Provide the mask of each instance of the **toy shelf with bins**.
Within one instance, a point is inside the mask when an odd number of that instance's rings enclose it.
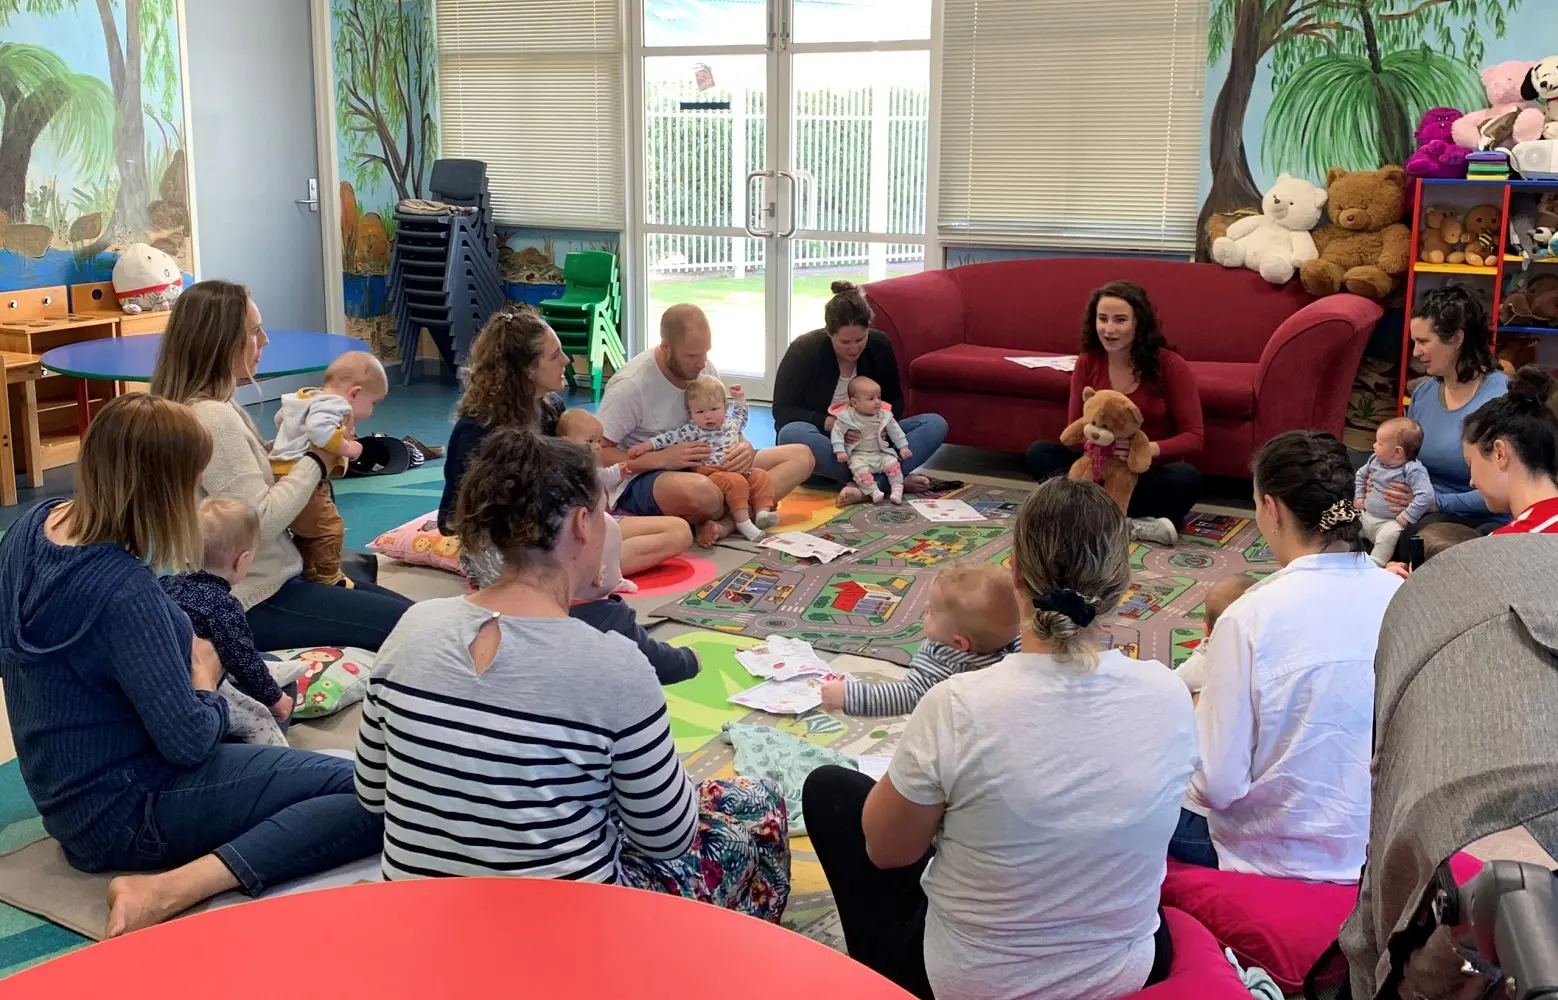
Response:
[[[1521,264],[1525,258],[1505,252],[1495,266],[1427,262],[1419,260],[1424,217],[1429,201],[1441,195],[1448,196],[1458,205],[1491,204],[1499,207],[1500,219],[1498,232],[1501,245],[1508,240],[1511,197],[1518,193],[1558,192],[1558,181],[1530,180],[1485,181],[1464,179],[1418,179],[1415,194],[1411,232],[1410,266],[1407,277],[1406,300],[1409,313],[1416,300],[1420,275],[1429,280],[1446,277],[1492,278],[1491,318],[1496,322],[1505,285],[1506,266]],[[1411,347],[1410,332],[1404,328],[1398,391],[1398,412],[1403,412],[1408,400],[1406,392]],[[1500,334],[1515,336],[1558,336],[1558,328],[1496,325],[1494,329],[1494,350]],[[1558,265],[1558,259],[1549,258],[1533,262],[1534,267]]]

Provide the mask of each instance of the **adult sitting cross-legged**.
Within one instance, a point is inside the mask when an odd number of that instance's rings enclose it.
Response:
[[[633,446],[686,424],[689,416],[684,394],[689,383],[701,374],[719,378],[708,358],[713,339],[707,318],[696,305],[682,304],[667,308],[660,321],[660,343],[630,360],[608,383],[598,413],[605,434],[600,459],[602,464],[624,463],[631,474],[613,497],[616,512],[639,516],[673,515],[698,525],[698,542],[707,545],[733,530],[720,489],[709,477],[693,472],[709,454],[709,446],[699,442],[681,443],[629,460],[626,453]],[[814,462],[811,449],[797,443],[756,450],[744,439],[727,453],[723,467],[740,474],[755,466],[769,472],[776,499],[784,497],[813,473]]]

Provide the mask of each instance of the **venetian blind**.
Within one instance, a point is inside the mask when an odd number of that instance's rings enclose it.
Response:
[[[618,0],[436,0],[442,156],[486,161],[495,215],[500,222],[530,226],[617,230],[625,225],[625,170],[621,16]]]
[[[944,244],[1189,251],[1194,245],[1202,158],[1208,3],[1204,0],[944,0],[938,232]]]

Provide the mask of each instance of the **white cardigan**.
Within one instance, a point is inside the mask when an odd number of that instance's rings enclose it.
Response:
[[[256,426],[235,402],[204,400],[189,405],[212,436],[213,454],[200,482],[201,496],[237,497],[248,501],[260,514],[261,542],[248,575],[232,590],[246,610],[270,597],[289,579],[302,573],[302,561],[288,530],[322,478],[318,464],[311,461],[299,462],[288,475],[278,479],[271,473],[267,448]]]

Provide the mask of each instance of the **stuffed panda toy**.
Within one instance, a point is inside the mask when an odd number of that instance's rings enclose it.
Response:
[[[113,268],[112,279],[115,295],[124,313],[135,314],[145,311],[169,311],[182,289],[182,276],[174,258],[159,249],[143,243],[136,243],[125,249]]]

